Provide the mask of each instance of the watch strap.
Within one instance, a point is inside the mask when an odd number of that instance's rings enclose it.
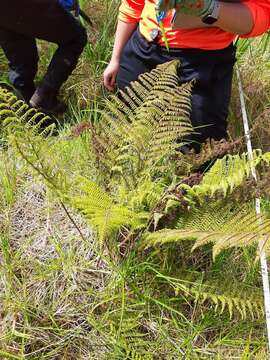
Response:
[[[204,23],[208,18],[210,18],[214,20],[212,21],[217,21],[219,17],[220,11],[221,6],[219,1],[214,1],[214,7],[213,7],[211,12],[207,14],[202,17],[201,18]]]

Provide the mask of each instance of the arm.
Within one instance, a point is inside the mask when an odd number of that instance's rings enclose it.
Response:
[[[221,6],[220,13],[220,18],[213,26],[228,32],[241,35],[241,37],[254,37],[262,34],[270,28],[270,0],[224,0],[219,2]],[[193,0],[159,0],[158,2],[157,9],[166,11],[176,7],[176,12],[201,18],[212,12],[215,0],[205,0],[201,1]],[[178,27],[176,22],[175,27],[176,29]]]
[[[143,0],[122,0],[119,12],[119,19],[115,36],[115,41],[112,55],[111,60],[104,72],[103,78],[104,82],[104,86],[110,91],[112,91],[114,87],[117,74],[119,70],[121,54],[125,46],[138,25],[140,19],[141,13],[144,7],[145,1]]]
[[[236,3],[220,2],[220,13],[218,21],[212,25],[208,25],[204,24],[199,16],[194,16],[183,14],[180,10],[177,14],[176,20],[173,28],[183,28],[187,29],[207,27],[218,27],[225,31],[241,35],[244,34],[250,33],[253,27],[253,19],[252,14],[248,7],[240,3]]]
[[[115,62],[119,62],[120,60],[121,54],[126,44],[135,30],[137,26],[137,23],[127,23],[120,20],[119,19],[115,36],[115,41],[112,56],[111,61]]]
[[[213,25],[220,28],[225,31],[241,35],[250,33],[252,31],[254,24],[254,20],[252,14],[250,10],[246,5],[238,3],[230,3],[220,2],[221,6],[219,20]]]
[[[126,23],[119,20],[118,23],[116,32],[115,37],[115,41],[112,56],[110,62],[104,72],[103,79],[104,85],[109,91],[113,91],[115,84],[117,74],[119,70],[121,54],[126,44],[137,26],[137,23]]]

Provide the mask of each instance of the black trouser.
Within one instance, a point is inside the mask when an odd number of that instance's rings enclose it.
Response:
[[[34,86],[34,78],[36,74],[38,66],[38,55],[35,38],[42,39],[57,44],[58,48],[53,57],[41,84],[58,91],[61,86],[67,79],[76,66],[79,57],[82,52],[87,41],[86,31],[73,16],[66,11],[58,4],[58,0],[9,0],[1,2],[0,19],[0,45],[3,49],[10,65],[10,79],[14,86],[19,89],[32,89]]]
[[[200,148],[199,144],[203,142],[208,138],[219,140],[227,137],[227,120],[231,91],[233,68],[235,61],[235,50],[233,44],[222,50],[179,49],[170,49],[169,52],[164,48],[159,46],[156,42],[147,42],[137,29],[127,44],[123,52],[117,82],[119,88],[124,89],[132,81],[136,80],[140,74],[150,71],[159,64],[178,58],[181,62],[179,73],[180,84],[196,79],[192,95],[192,107],[191,120],[197,134],[192,135],[191,140],[196,150]]]

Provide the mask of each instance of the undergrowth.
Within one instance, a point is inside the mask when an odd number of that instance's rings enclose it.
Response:
[[[46,118],[19,101],[7,90],[0,88],[0,127],[1,131],[0,176],[0,359],[127,359],[266,359],[267,355],[262,289],[257,248],[258,240],[264,239],[265,249],[269,254],[269,153],[268,132],[270,92],[267,86],[269,57],[266,37],[255,41],[255,46],[246,41],[239,45],[239,59],[252,127],[252,139],[254,146],[254,164],[248,160],[241,126],[237,85],[234,85],[230,122],[230,142],[207,142],[199,155],[192,153],[183,156],[179,149],[192,129],[189,121],[191,84],[178,87],[176,72],[178,62],[169,63],[140,78],[120,100],[115,95],[105,100],[100,77],[110,54],[118,1],[84,3],[86,11],[94,16],[96,32],[89,30],[89,44],[74,75],[64,87],[69,99],[69,111],[61,121],[57,134],[53,126],[42,128]],[[41,74],[47,64],[52,48],[41,43]],[[254,196],[262,196],[264,212],[259,220],[254,214]],[[252,164],[256,166],[259,177],[258,185],[249,177]],[[1,58],[1,70],[6,78],[6,65]]]

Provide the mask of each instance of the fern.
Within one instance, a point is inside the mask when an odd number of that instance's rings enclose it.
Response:
[[[7,128],[11,134],[23,132],[27,128],[31,128],[31,131],[40,133],[42,135],[50,135],[54,129],[54,125],[46,126],[42,131],[42,125],[49,121],[50,117],[34,109],[29,107],[24,101],[18,99],[16,96],[6,89],[0,87],[0,123],[3,127],[3,129]]]
[[[208,203],[202,207],[193,209],[187,214],[181,218],[178,225],[178,229],[166,229],[153,233],[148,234],[142,245],[148,247],[153,245],[185,240],[196,241],[193,250],[208,243],[213,243],[213,254],[214,258],[223,250],[229,248],[251,246],[263,240],[266,250],[268,250],[270,237],[270,220],[262,215],[259,218],[254,209],[234,207],[231,205],[224,205],[224,203],[216,203],[212,204]]]
[[[138,178],[144,171],[153,172],[161,165],[160,161],[171,156],[176,153],[181,145],[177,140],[181,142],[193,130],[189,119],[191,106],[190,102],[191,90],[191,84],[180,85],[177,75],[178,61],[173,61],[159,66],[149,73],[141,75],[137,81],[132,83],[125,93],[121,92],[120,97],[113,96],[107,103],[100,122],[99,135],[94,134],[94,138],[98,153],[102,153],[104,162],[108,168],[125,177],[131,176],[132,184],[137,184]]]
[[[250,296],[246,298],[243,293],[242,296],[233,296],[229,293],[223,294],[218,294],[211,292],[210,293],[211,287],[207,290],[207,286],[203,285],[201,290],[195,289],[190,289],[195,297],[196,301],[202,305],[207,302],[211,302],[214,306],[214,311],[220,315],[222,315],[226,310],[229,314],[231,320],[233,317],[234,313],[238,313],[241,317],[242,321],[250,317],[254,320],[256,318],[263,318],[264,314],[264,309],[263,298],[258,296],[254,297]]]
[[[187,193],[186,199],[191,200],[197,199],[200,202],[204,200],[206,196],[213,197],[215,193],[222,192],[224,197],[229,193],[242,184],[244,180],[250,176],[251,170],[254,166],[256,168],[260,163],[265,162],[268,166],[270,162],[270,152],[264,153],[264,154],[259,150],[255,150],[253,153],[253,160],[249,160],[247,152],[241,155],[228,155],[221,159],[218,159],[210,170],[205,175],[202,182],[198,185],[193,186],[192,188],[186,185],[181,185],[181,188],[185,190]]]
[[[157,282],[165,283],[173,289],[175,297],[171,298],[171,302],[175,303],[184,299],[188,304],[191,301],[196,302],[202,305],[210,303],[212,308],[217,315],[221,315],[226,312],[227,312],[232,319],[234,315],[240,315],[242,319],[250,318],[254,319],[264,317],[264,306],[262,292],[249,289],[239,286],[236,289],[232,286],[224,291],[220,289],[220,285],[216,285],[205,283],[201,283],[201,281],[193,281],[185,280],[184,277],[180,279],[168,276],[153,268],[149,267],[148,269],[155,274]]]
[[[84,178],[81,178],[78,186],[84,194],[71,198],[71,203],[82,212],[91,224],[97,227],[100,243],[102,244],[106,237],[111,236],[123,226],[131,227],[131,230],[141,228],[147,218],[147,213],[141,212],[135,212],[129,209],[125,206],[116,204],[111,196],[104,191],[96,184]]]
[[[125,360],[152,360],[153,358],[154,357],[150,354],[139,354],[137,350],[130,348],[128,348],[126,349]]]

